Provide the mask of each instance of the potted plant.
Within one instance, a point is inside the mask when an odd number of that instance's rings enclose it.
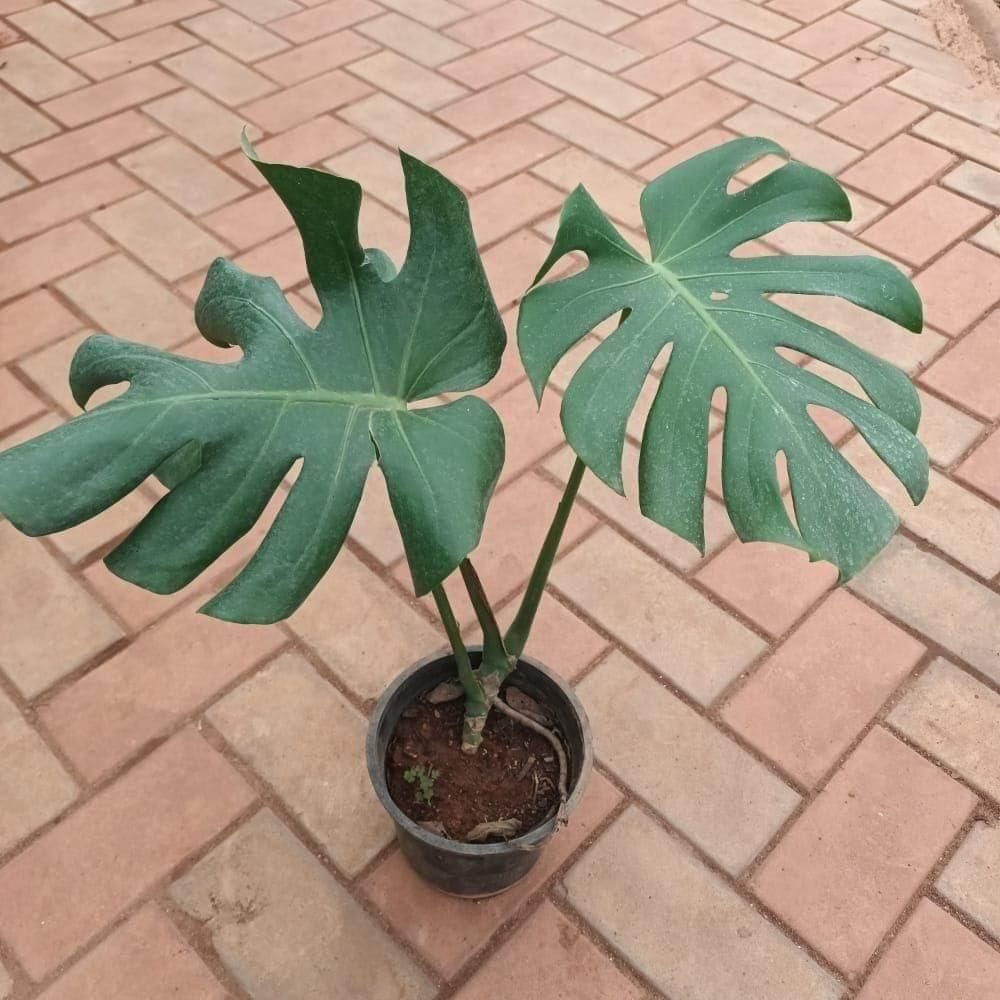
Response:
[[[206,363],[100,334],[85,341],[73,359],[69,383],[81,408],[100,387],[127,381],[128,391],[0,457],[0,513],[31,536],[62,530],[91,518],[155,474],[170,490],[105,560],[113,573],[151,591],[168,594],[188,584],[251,528],[296,462],[302,467],[260,547],[242,571],[200,610],[215,617],[241,623],[270,623],[291,615],[329,568],[345,540],[371,467],[377,463],[385,479],[416,591],[434,598],[452,651],[419,661],[390,686],[372,713],[367,752],[373,784],[415,869],[448,892],[475,896],[501,891],[525,873],[581,794],[592,756],[585,715],[565,682],[524,655],[540,599],[585,470],[620,492],[625,426],[646,378],[666,347],[671,352],[642,435],[637,502],[645,515],[702,549],[708,425],[714,391],[726,390],[722,483],[728,512],[740,539],[781,542],[836,565],[845,581],[876,555],[898,525],[891,510],[820,432],[807,408],[826,407],[848,418],[919,503],[927,486],[928,458],[917,438],[919,400],[905,375],[843,338],[784,309],[769,293],[836,294],[916,332],[922,327],[921,302],[908,279],[887,262],[869,257],[735,256],[734,250],[788,222],[850,218],[848,198],[832,177],[793,161],[729,194],[735,175],[765,155],[788,156],[766,138],[734,140],[671,169],[645,187],[640,207],[651,250],[648,258],[623,237],[581,186],[567,198],[552,249],[520,307],[517,341],[524,366],[539,399],[556,362],[603,320],[620,315],[620,323],[580,364],[563,396],[562,422],[575,462],[513,623],[503,634],[470,558],[504,460],[504,430],[489,404],[470,394],[442,403],[439,397],[484,386],[498,369],[506,338],[479,258],[464,196],[435,169],[401,153],[411,228],[409,250],[399,273],[385,254],[358,243],[359,184],[321,171],[260,161],[247,142],[245,151],[289,210],[300,233],[323,319],[312,330],[291,310],[277,284],[220,259],[211,266],[194,312],[201,334],[214,344],[243,351],[233,364]],[[456,570],[467,588],[483,635],[481,647],[466,648],[442,582]],[[846,391],[778,350],[815,358],[856,378],[867,399]],[[587,257],[582,270],[544,284],[552,265],[575,252]],[[787,463],[792,509],[787,508],[775,468],[780,453]]]

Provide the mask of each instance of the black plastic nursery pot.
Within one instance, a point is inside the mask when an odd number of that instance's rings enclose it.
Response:
[[[555,832],[556,822],[554,817],[517,837],[501,843],[471,844],[451,840],[429,831],[405,815],[390,796],[386,775],[387,750],[402,713],[410,704],[444,680],[455,679],[456,671],[451,652],[434,654],[410,666],[382,694],[371,717],[366,744],[368,773],[380,802],[393,819],[401,849],[415,872],[445,894],[474,898],[495,895],[513,886],[533,868],[546,844]],[[530,657],[522,657],[509,681],[547,707],[567,751],[568,768],[566,816],[579,804],[592,766],[592,743],[586,714],[571,688],[558,675]],[[474,667],[480,660],[480,651],[473,646],[469,651]]]

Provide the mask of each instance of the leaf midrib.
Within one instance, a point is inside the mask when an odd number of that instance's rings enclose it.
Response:
[[[327,390],[213,390],[202,393],[190,393],[178,395],[164,395],[115,405],[116,401],[112,400],[104,406],[91,412],[91,417],[103,414],[119,413],[124,410],[160,404],[232,400],[279,403],[285,405],[300,403],[313,403],[348,406],[363,409],[400,411],[406,409],[405,401],[399,397],[365,393],[338,392]]]
[[[801,437],[789,413],[754,369],[754,365],[725,330],[711,315],[703,303],[684,286],[683,277],[674,273],[664,264],[658,261],[652,261],[649,266],[660,275],[669,287],[674,290],[678,297],[687,304],[698,317],[707,329],[717,337],[745,369],[749,377],[771,403],[776,413],[783,417],[796,434],[797,437]]]

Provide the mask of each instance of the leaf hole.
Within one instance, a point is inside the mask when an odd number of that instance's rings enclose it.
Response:
[[[599,340],[592,335],[588,334],[567,351],[560,359],[550,374],[548,385],[561,393],[565,392],[571,380],[590,353],[599,346]]]
[[[754,161],[729,180],[726,190],[728,194],[732,195],[737,193],[771,173],[775,170],[785,165],[785,159],[774,154],[768,154]]]
[[[818,404],[807,404],[807,413],[819,430],[833,445],[841,442],[853,428],[853,424],[845,417],[834,409]]]
[[[775,348],[775,352],[780,357],[792,364],[796,366],[803,365],[809,360],[808,356],[794,349],[779,345]]]
[[[824,380],[865,401],[871,400],[856,377],[848,372],[822,361],[812,358],[808,358],[804,368],[812,374]]]
[[[304,463],[304,459],[300,457],[295,460],[283,479],[282,486],[286,489],[290,490],[297,480],[302,470]]]
[[[556,260],[549,271],[539,284],[548,284],[568,278],[581,273],[586,270],[590,263],[586,254],[581,251],[571,251]]]
[[[778,451],[775,456],[775,472],[781,493],[782,502],[791,525],[801,533],[797,518],[791,486],[787,457],[785,451]]]
[[[713,411],[719,414],[725,414],[727,405],[728,394],[725,386],[717,386],[711,396],[711,407]]]
[[[661,350],[653,362],[647,374],[630,416],[626,430],[628,438],[636,442],[640,442],[645,431],[646,423],[657,393],[662,382],[663,375],[666,370],[673,348],[673,343],[667,343]]]

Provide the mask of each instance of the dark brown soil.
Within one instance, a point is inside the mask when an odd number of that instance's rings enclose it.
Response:
[[[559,767],[552,747],[543,737],[498,712],[491,712],[485,727],[483,742],[475,756],[461,752],[464,699],[458,699],[434,706],[421,699],[406,709],[390,742],[387,763],[387,776],[390,795],[403,812],[416,822],[426,824],[453,839],[461,842],[478,824],[514,818],[521,822],[514,836],[522,835],[545,820],[557,808]],[[419,765],[437,771],[430,804],[416,800],[417,785],[406,782],[404,772]],[[486,842],[498,842],[505,837],[489,837]]]

